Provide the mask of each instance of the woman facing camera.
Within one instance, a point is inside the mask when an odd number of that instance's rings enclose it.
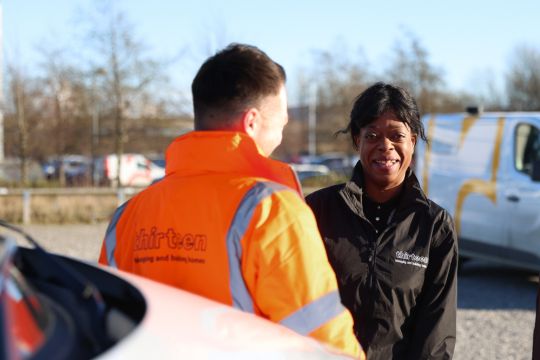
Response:
[[[349,182],[322,189],[309,195],[306,200],[314,212],[331,264],[336,272],[342,303],[353,313],[355,333],[366,352],[368,360],[407,359],[451,359],[454,351],[456,331],[457,240],[453,222],[448,212],[426,197],[410,167],[416,142],[420,140],[427,141],[414,98],[404,89],[390,84],[376,83],[359,95],[355,101],[347,128],[341,132],[350,133],[352,143],[360,158]]]

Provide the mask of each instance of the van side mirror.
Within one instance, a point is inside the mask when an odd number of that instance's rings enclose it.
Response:
[[[536,182],[540,182],[540,159],[538,159],[534,161],[532,165],[531,177],[532,181]]]

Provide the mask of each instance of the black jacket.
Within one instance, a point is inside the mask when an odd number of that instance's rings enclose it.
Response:
[[[535,360],[540,360],[540,284],[539,282],[538,292],[537,290],[536,306],[536,310],[535,323],[533,337],[533,348],[532,359]]]
[[[394,211],[389,215],[387,228],[377,235],[376,228],[364,215],[362,201],[362,168],[359,162],[355,168],[352,180],[347,183],[333,186],[311,193],[306,199],[317,219],[319,229],[324,240],[329,259],[337,275],[342,302],[352,312],[355,322],[355,334],[366,352],[368,360],[409,359],[452,359],[456,336],[457,266],[458,262],[457,239],[452,219],[448,212],[427,198],[421,189],[417,179],[410,169],[407,173],[404,186]]]

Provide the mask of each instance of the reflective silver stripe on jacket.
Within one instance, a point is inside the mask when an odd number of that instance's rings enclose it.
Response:
[[[289,189],[284,186],[273,182],[259,182],[249,190],[244,196],[234,216],[226,239],[230,275],[230,284],[233,303],[233,307],[237,308],[244,311],[254,313],[253,301],[247,289],[241,270],[242,249],[240,243],[251,221],[255,209],[262,200],[280,190]]]
[[[345,309],[341,304],[340,297],[338,291],[336,290],[325,295],[301,308],[281,321],[280,324],[285,326],[303,335],[307,335],[320,327],[344,311]]]
[[[118,268],[114,257],[114,253],[116,248],[117,239],[116,236],[116,226],[129,201],[127,201],[115,210],[111,222],[110,222],[106,231],[105,240],[106,254],[108,263],[110,267]]]

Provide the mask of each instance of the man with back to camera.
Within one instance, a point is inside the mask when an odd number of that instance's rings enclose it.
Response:
[[[353,334],[351,314],[340,304],[335,275],[329,264],[312,212],[303,201],[301,188],[293,171],[289,165],[267,158],[281,142],[283,129],[288,120],[284,69],[255,46],[232,44],[210,58],[201,66],[192,83],[195,130],[175,139],[166,150],[166,175],[164,179],[142,191],[117,209],[107,230],[100,254],[99,262],[183,289],[261,316],[355,356],[365,357]]]

